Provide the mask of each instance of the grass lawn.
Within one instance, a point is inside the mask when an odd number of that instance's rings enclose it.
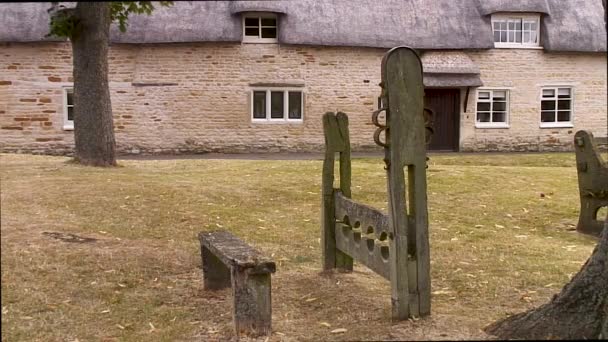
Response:
[[[269,340],[488,339],[480,329],[497,319],[539,305],[558,292],[590,255],[596,241],[572,231],[577,220],[579,203],[574,153],[485,155],[455,154],[432,155],[427,172],[431,244],[432,316],[423,319],[392,324],[390,318],[390,283],[360,265],[352,273],[320,274],[320,202],[321,160],[276,161],[208,160],[121,161],[118,168],[102,169],[77,166],[60,157],[1,154],[1,234],[2,336],[7,341],[143,341],[227,340],[233,338],[229,290],[214,292],[203,290],[198,231],[227,229],[276,259],[278,271],[272,278],[273,334]],[[385,173],[381,159],[354,159],[353,164],[353,198],[384,210],[386,205]],[[91,242],[70,244],[42,232],[63,232],[97,240]],[[345,333],[331,334],[337,328],[347,329]]]

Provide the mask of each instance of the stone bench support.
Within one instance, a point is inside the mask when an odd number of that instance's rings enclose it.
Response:
[[[227,231],[199,232],[203,268],[204,286],[205,290],[217,290],[231,287],[233,296],[233,307],[232,311],[236,334],[245,333],[249,335],[267,335],[271,333],[271,274],[276,271],[276,264],[272,260],[265,257],[259,252]]]

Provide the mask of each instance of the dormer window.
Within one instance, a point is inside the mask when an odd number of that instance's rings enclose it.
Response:
[[[243,16],[243,42],[252,43],[277,43],[277,15],[270,13],[254,13],[252,14],[247,14]]]
[[[492,24],[494,40],[496,48],[539,47],[539,36],[540,16],[535,14],[496,14],[492,16]]]

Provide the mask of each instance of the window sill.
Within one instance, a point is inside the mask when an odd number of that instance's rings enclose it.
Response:
[[[475,126],[475,128],[482,129],[506,129],[510,128],[510,125],[505,123],[486,124],[480,123],[476,123]]]
[[[560,123],[562,122],[558,123],[541,123],[539,127],[542,128],[573,128],[573,124],[570,122],[566,122]]]
[[[288,120],[276,119],[272,120],[262,119],[253,119],[251,122],[254,124],[302,124],[304,120],[300,119],[294,119]]]
[[[528,46],[519,44],[507,45],[497,45],[496,42],[494,47],[497,49],[527,49],[538,50],[542,50],[545,49],[541,46]]]
[[[74,126],[72,125],[64,125],[63,128],[63,130],[68,131],[72,131],[74,130]]]
[[[274,39],[272,40],[242,40],[242,43],[245,44],[278,44],[278,40]]]

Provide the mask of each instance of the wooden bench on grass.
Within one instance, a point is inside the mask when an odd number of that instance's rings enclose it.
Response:
[[[233,307],[232,311],[236,334],[245,333],[249,335],[267,335],[271,333],[271,273],[277,272],[275,262],[264,256],[245,242],[226,231],[214,231],[212,232],[200,232],[198,236],[200,240],[204,280],[204,288],[208,290],[216,290],[231,287],[233,296]]]

